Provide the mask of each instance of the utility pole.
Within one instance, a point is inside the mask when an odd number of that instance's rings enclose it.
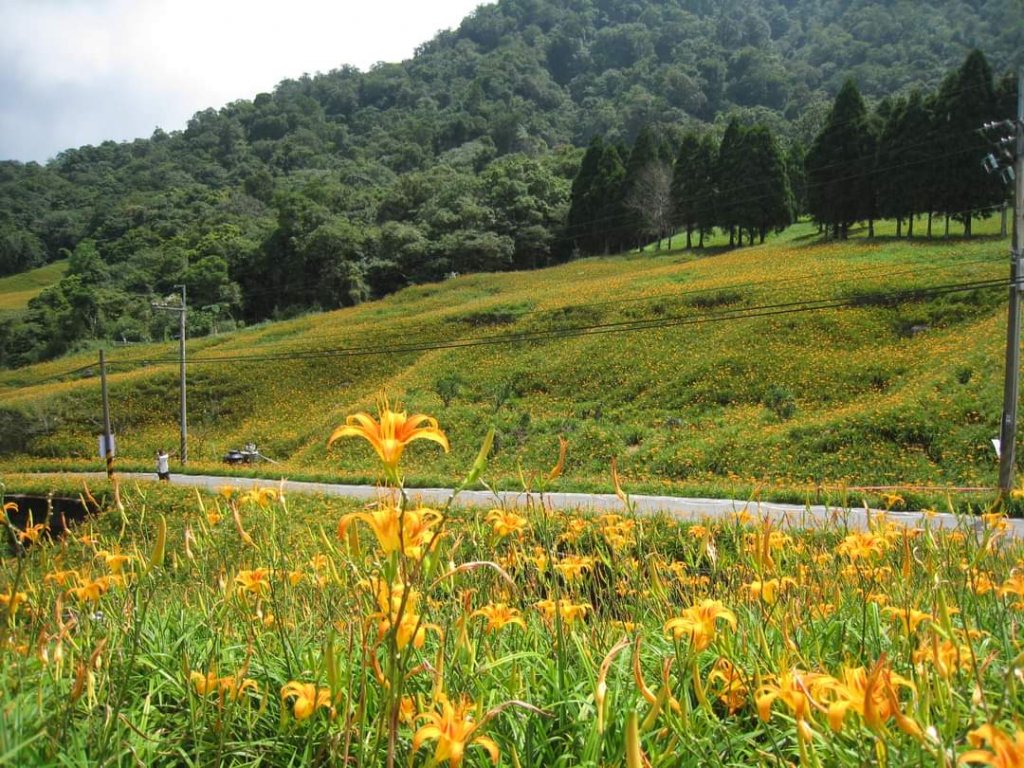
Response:
[[[186,299],[186,289],[185,285],[180,285],[181,293],[181,307],[164,304],[151,304],[154,309],[179,313],[179,349],[180,371],[180,460],[183,467],[187,462],[187,417],[186,394],[186,358],[185,341],[187,308]]]
[[[991,172],[998,170],[1015,182],[1015,193],[1011,259],[1003,414],[1000,433],[1000,454],[999,483],[1000,493],[1005,497],[1013,488],[1013,478],[1015,467],[1017,410],[1019,397],[1020,351],[1021,337],[1021,278],[1024,273],[1024,181],[1024,66],[1018,70],[1018,94],[1016,119],[1010,123],[1014,133],[999,140],[999,155],[991,154],[985,159],[984,167]],[[1007,127],[1004,122],[985,127]]]
[[[113,467],[113,460],[114,452],[111,428],[104,351],[99,349],[99,364],[101,383],[101,390],[104,430],[103,437],[103,451],[105,459],[108,479],[113,479],[114,472]]]

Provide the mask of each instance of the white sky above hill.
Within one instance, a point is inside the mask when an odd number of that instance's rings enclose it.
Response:
[[[167,131],[182,130],[194,112],[271,90],[281,80],[352,65],[364,71],[377,61],[398,61],[411,57],[416,46],[431,39],[439,30],[455,27],[484,0],[73,0],[0,0],[0,159],[44,162],[65,148],[150,136],[157,126]]]

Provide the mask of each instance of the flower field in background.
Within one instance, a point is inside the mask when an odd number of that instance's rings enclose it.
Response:
[[[438,457],[450,445],[442,423],[380,403],[380,415],[358,414],[331,435],[340,453],[370,453],[388,471],[378,502],[364,507],[329,499],[284,497],[271,486],[243,493],[230,487],[209,495],[153,484],[107,488],[107,510],[58,541],[7,526],[13,540],[0,568],[0,762],[16,764],[529,766],[970,765],[1019,766],[1024,758],[1021,618],[1024,614],[1024,549],[994,512],[950,530],[901,528],[879,513],[866,531],[833,526],[809,532],[761,520],[755,504],[731,517],[690,524],[635,514],[617,469],[611,477],[622,506],[616,514],[559,513],[545,506],[545,492],[567,467],[566,450],[533,475],[522,506],[479,512],[459,509],[457,495],[443,508],[423,509],[406,483],[406,457]],[[464,479],[465,488],[485,477],[495,434],[490,431]],[[7,483],[41,483],[9,474]]]
[[[561,486],[607,490],[606,467],[614,455],[639,491],[722,495],[759,485],[802,501],[806,489],[885,485],[992,486],[998,469],[989,439],[997,434],[1002,402],[1002,357],[1005,341],[1005,288],[989,287],[928,296],[933,288],[1007,277],[1006,242],[999,239],[820,242],[811,226],[800,224],[765,246],[730,251],[649,253],[583,260],[532,272],[467,276],[403,291],[380,301],[189,342],[189,465],[196,472],[223,470],[222,455],[251,441],[280,465],[257,468],[297,476],[373,481],[380,475],[370,455],[328,447],[323,437],[350,412],[368,409],[384,384],[415,412],[432,413],[449,425],[451,454],[409,456],[410,476],[427,485],[441,484],[466,465],[490,424],[496,427],[491,479],[505,487],[518,485],[518,467],[542,465],[563,436],[572,444]],[[93,467],[101,390],[94,369],[62,379],[54,375],[95,362],[93,353],[0,374],[1,422],[24,434],[23,448],[4,458],[20,468]],[[109,349],[111,411],[121,467],[149,470],[155,450],[177,444],[178,392],[177,345],[172,343]],[[803,312],[808,301],[842,302],[842,306]],[[900,302],[885,297],[893,289],[922,292]],[[639,322],[642,329],[616,332]]]

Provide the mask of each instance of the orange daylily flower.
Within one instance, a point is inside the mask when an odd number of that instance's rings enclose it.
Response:
[[[387,399],[383,394],[378,400],[379,422],[367,413],[358,413],[347,417],[345,425],[337,427],[328,438],[328,445],[343,437],[361,437],[367,440],[375,450],[383,464],[386,472],[393,479],[397,479],[397,468],[404,449],[412,441],[419,439],[432,441],[442,446],[447,453],[450,449],[448,439],[434,418],[421,414],[407,416],[405,411],[392,411]]]
[[[779,596],[787,592],[792,588],[797,586],[796,580],[790,577],[784,577],[780,579],[774,578],[761,581],[756,580],[744,585],[742,589],[753,599],[758,599],[771,606],[778,600]]]
[[[424,547],[430,544],[434,534],[431,529],[442,520],[442,515],[435,510],[423,508],[400,511],[394,507],[386,506],[370,512],[359,512],[346,514],[342,517],[338,527],[338,537],[344,539],[350,524],[357,519],[370,526],[380,546],[386,555],[400,550],[405,556],[417,559],[422,555]]]
[[[915,609],[911,608],[906,609],[898,607],[884,607],[881,612],[902,622],[903,628],[908,635],[914,633],[920,624],[927,621],[934,622],[935,620],[931,614]]]
[[[79,581],[80,577],[77,570],[72,569],[50,572],[44,576],[44,583],[52,583],[62,587],[74,581]]]
[[[256,505],[260,507],[265,507],[271,502],[277,500],[278,496],[278,492],[274,489],[270,488],[261,488],[257,486],[252,488],[240,497],[239,501],[243,503],[248,502]]]
[[[985,724],[967,734],[968,741],[976,748],[963,753],[958,759],[958,764],[973,763],[980,763],[1001,768],[1022,768],[1024,764],[1024,731],[1017,730],[1012,738],[1000,729],[990,724]],[[990,749],[980,749],[986,743]]]
[[[13,592],[0,593],[0,607],[5,608],[9,616],[13,616],[18,610],[21,603],[26,602],[28,598],[27,593],[23,591]]]
[[[491,524],[496,535],[501,538],[511,535],[521,536],[530,527],[529,522],[526,517],[521,516],[513,512],[495,508],[489,511],[483,520]]]
[[[17,533],[19,541],[23,543],[27,541],[34,544],[38,542],[43,533],[47,528],[46,523],[38,523],[27,527]]]
[[[421,713],[417,719],[427,720],[428,724],[422,726],[415,732],[412,742],[412,750],[414,754],[427,741],[438,741],[432,762],[437,763],[447,760],[451,768],[456,768],[462,764],[465,750],[469,746],[476,744],[484,748],[488,753],[493,764],[497,765],[500,757],[500,751],[496,743],[489,737],[476,733],[482,724],[474,722],[472,711],[474,705],[465,697],[458,704],[453,705],[444,693],[439,693],[437,699],[442,711]]]
[[[327,708],[333,717],[335,713],[329,689],[325,688],[319,688],[311,683],[302,683],[295,681],[290,681],[281,688],[281,701],[294,697],[293,708],[293,713],[296,719],[301,721],[308,718],[319,708]]]
[[[926,662],[932,665],[942,678],[949,679],[959,670],[970,668],[973,660],[970,647],[966,645],[958,645],[950,640],[940,640],[938,635],[931,633],[929,637],[921,641],[918,649],[913,651],[912,658],[914,664],[920,667]]]
[[[749,690],[742,674],[727,658],[718,658],[708,677],[708,687],[714,685],[717,690],[719,699],[726,705],[729,715],[733,714],[745,703]]]
[[[805,741],[810,738],[811,732],[808,724],[816,699],[836,685],[837,681],[829,675],[792,669],[782,674],[776,682],[767,682],[760,686],[754,695],[760,719],[764,722],[769,722],[772,704],[777,700],[782,701],[790,711],[796,723],[798,736]]]
[[[383,639],[394,627],[396,647],[401,650],[411,644],[418,649],[424,645],[427,629],[443,637],[443,630],[438,625],[421,621],[421,617],[417,610],[420,595],[414,590],[410,589],[403,606],[403,597],[406,587],[399,580],[390,585],[386,581],[378,580],[369,585],[374,591],[377,604],[380,610],[369,615],[368,618],[378,620],[378,639]]]
[[[235,576],[236,591],[239,596],[244,596],[245,593],[249,593],[259,596],[265,593],[269,588],[269,580],[271,576],[271,570],[266,568],[258,568],[251,570],[242,570]]]
[[[486,604],[470,614],[471,618],[479,616],[487,619],[486,631],[491,632],[498,631],[508,624],[516,624],[526,630],[526,625],[518,610],[510,607],[503,603]]]
[[[888,541],[884,536],[871,532],[854,532],[847,535],[844,540],[836,548],[837,553],[846,555],[850,558],[851,562],[860,559],[868,560],[874,558],[881,558],[885,553],[888,547]]]
[[[79,586],[69,589],[69,591],[78,601],[90,601],[95,602],[115,584],[123,584],[123,579],[116,575],[109,575],[94,579],[88,578],[78,577]]]
[[[135,559],[131,556],[104,550],[95,553],[97,558],[102,558],[109,569],[112,573],[118,574],[122,573],[125,565]]]
[[[737,626],[737,620],[735,615],[731,610],[727,609],[721,601],[705,599],[698,605],[685,609],[682,615],[668,620],[664,626],[664,632],[676,639],[686,637],[690,639],[695,650],[700,651],[706,649],[716,636],[716,619],[723,619],[735,630]]]
[[[554,565],[554,569],[569,583],[573,583],[582,579],[584,573],[592,571],[594,567],[594,558],[586,556],[574,555],[567,555]]]
[[[1024,574],[1017,572],[1011,575],[1001,586],[996,589],[996,593],[1001,597],[1009,595],[1015,595],[1018,599],[1014,602],[1014,607],[1019,608],[1024,608]]]
[[[215,671],[209,672],[205,675],[194,671],[190,675],[190,680],[197,693],[201,696],[214,692],[218,693],[222,702],[225,697],[233,701],[237,701],[246,690],[258,691],[258,687],[255,681],[249,678],[245,678],[238,674],[230,676],[218,677]]]
[[[895,690],[897,686],[913,689],[913,683],[890,670],[883,655],[868,672],[864,667],[844,668],[842,678],[831,689],[836,698],[828,707],[829,726],[835,731],[841,730],[846,713],[851,708],[859,714],[867,727],[876,733],[882,730],[889,719],[894,717],[899,728],[909,735],[921,738],[922,731],[915,721],[902,712]]]
[[[591,608],[589,603],[574,604],[559,600],[557,604],[557,611],[563,623],[572,625],[576,620],[582,620]],[[554,620],[556,612],[556,604],[554,600],[546,599],[535,603],[536,608],[542,613],[546,621],[551,622]]]

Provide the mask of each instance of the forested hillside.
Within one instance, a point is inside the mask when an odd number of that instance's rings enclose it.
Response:
[[[0,162],[0,276],[69,257],[68,269],[59,284],[36,297],[21,317],[0,320],[0,365],[19,365],[59,355],[94,337],[136,342],[167,337],[177,320],[150,305],[182,283],[189,294],[189,335],[201,335],[264,319],[348,305],[451,273],[537,267],[568,258],[579,245],[566,228],[583,149],[595,137],[624,152],[647,130],[658,136],[673,159],[695,132],[724,141],[727,125],[750,127],[741,137],[786,156],[790,171],[815,141],[843,81],[852,77],[870,105],[892,95],[934,90],[974,47],[982,49],[998,78],[1021,54],[1024,32],[1017,0],[948,0],[941,2],[814,0],[636,0],[505,0],[480,8],[459,26],[424,44],[409,62],[380,64],[366,73],[350,68],[283,81],[271,92],[198,113],[182,131],[157,130],[149,139],[64,150],[47,165]],[[777,218],[746,221],[751,232],[779,225]],[[801,201],[799,180],[792,180],[794,201]]]

